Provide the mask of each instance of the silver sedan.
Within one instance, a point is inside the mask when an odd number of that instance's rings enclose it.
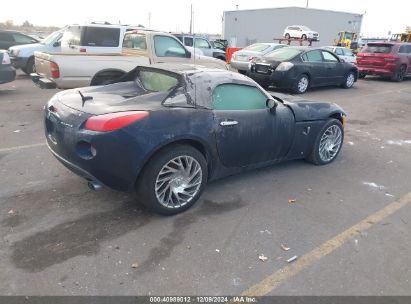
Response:
[[[263,56],[274,50],[288,46],[284,44],[272,43],[255,43],[245,48],[235,52],[233,54],[230,65],[234,68],[238,70],[239,72],[244,74],[249,68],[249,62],[254,58]]]

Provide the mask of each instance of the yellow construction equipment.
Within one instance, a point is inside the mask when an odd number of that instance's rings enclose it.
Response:
[[[400,33],[392,34],[391,38],[389,39],[392,41],[407,42],[411,42],[411,27],[407,27],[405,32],[404,33]]]
[[[348,48],[353,50],[357,50],[358,46],[358,34],[354,32],[342,31],[338,33],[338,39],[334,40],[334,45],[336,46],[340,46]]]

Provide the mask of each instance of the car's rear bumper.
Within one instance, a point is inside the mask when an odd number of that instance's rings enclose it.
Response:
[[[16,76],[16,72],[14,68],[10,65],[4,65],[0,64],[0,84],[5,83],[11,82],[15,80]]]
[[[31,73],[30,76],[34,84],[42,89],[53,89],[57,88],[57,83],[52,80],[50,80],[37,73]]]
[[[232,67],[238,70],[245,71],[247,71],[249,67],[249,61],[241,61],[231,60],[230,64],[231,66]]]
[[[395,70],[390,68],[389,69],[382,67],[381,68],[375,67],[365,67],[357,66],[359,71],[359,73],[363,74],[372,75],[388,76],[389,77],[393,76],[395,72]]]
[[[26,67],[29,58],[23,57],[16,57],[10,56],[10,59],[12,64],[14,68],[18,69],[22,69]]]
[[[295,78],[290,75],[286,70],[286,72],[282,72],[274,71],[270,74],[264,74],[248,71],[247,75],[261,85],[266,87],[271,86],[272,86],[283,89],[291,89],[295,81]]]

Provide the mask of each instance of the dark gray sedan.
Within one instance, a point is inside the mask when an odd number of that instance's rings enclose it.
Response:
[[[16,76],[16,72],[14,68],[12,67],[9,55],[8,55],[7,51],[4,50],[0,50],[0,84],[10,82],[14,80]]]

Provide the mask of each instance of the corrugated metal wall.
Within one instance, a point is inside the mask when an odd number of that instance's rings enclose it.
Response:
[[[277,38],[281,37],[286,26],[291,25],[304,25],[318,32],[320,36],[320,42],[313,45],[317,46],[332,45],[339,31],[349,31],[356,30],[359,34],[361,27],[362,15],[332,11],[291,7],[281,8],[250,10],[246,10],[228,11],[224,12],[223,31],[224,38],[239,47],[243,47],[256,42],[273,42],[273,38]]]

